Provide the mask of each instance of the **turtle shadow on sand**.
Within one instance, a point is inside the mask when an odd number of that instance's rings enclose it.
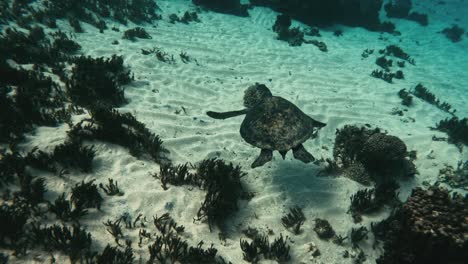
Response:
[[[343,181],[348,181],[348,179],[338,179],[330,177],[322,177],[316,176],[320,170],[320,167],[303,165],[293,162],[283,162],[277,163],[275,167],[268,174],[272,176],[267,178],[271,181],[267,184],[273,186],[278,186],[286,196],[285,201],[292,206],[298,206],[302,208],[306,208],[313,204],[314,210],[324,211],[336,215],[343,213],[339,207],[329,205],[338,203],[340,199],[349,199],[348,196],[342,193],[342,189]]]
[[[287,152],[292,149],[294,158],[306,163],[316,160],[301,144],[310,138],[315,136],[319,129],[325,126],[326,124],[315,120],[304,113],[295,105],[282,97],[272,95],[271,91],[263,84],[257,83],[246,89],[244,96],[244,105],[246,108],[242,110],[223,112],[218,112],[208,111],[207,115],[216,119],[224,119],[241,115],[246,115],[240,127],[240,133],[243,139],[248,143],[261,149],[261,153],[251,165],[252,168],[259,167],[272,160],[272,155],[274,150],[278,150],[284,159]]]

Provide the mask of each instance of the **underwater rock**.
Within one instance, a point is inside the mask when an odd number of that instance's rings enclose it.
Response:
[[[217,0],[192,0],[192,3],[196,5],[200,5],[209,9],[216,12],[228,14],[245,17],[249,16],[248,12],[247,10],[249,5],[240,3],[240,0],[225,0],[221,1]]]
[[[125,31],[123,37],[121,38],[126,39],[133,41],[137,40],[136,39],[136,38],[145,39],[152,39],[152,37],[148,34],[144,28],[140,27],[135,27],[137,28],[130,29]]]
[[[324,42],[316,40],[311,40],[309,41],[305,41],[305,43],[310,43],[314,45],[319,48],[319,50],[323,52],[327,52],[328,50],[327,46]]]
[[[388,219],[376,224],[372,224],[372,230],[377,239],[384,241],[384,254],[377,260],[377,264],[398,263],[404,264],[417,263],[463,263],[468,257],[468,238],[466,235],[468,231],[467,221],[468,215],[468,200],[457,194],[450,195],[447,190],[437,187],[432,187],[426,191],[419,187],[414,189],[410,197],[401,208],[394,212]]]
[[[272,28],[273,31],[278,33],[284,30],[288,30],[291,25],[292,24],[290,16],[289,16],[285,14],[282,14],[278,15]]]
[[[407,151],[406,145],[402,140],[395,136],[388,135],[381,133],[375,133],[366,140],[360,153],[359,154],[359,160],[363,163],[366,168],[373,170],[377,170],[381,171],[383,168],[392,167],[395,163],[399,163],[405,158]]]
[[[394,23],[388,21],[384,21],[386,22],[381,23],[379,31],[380,30],[382,32],[386,32],[390,34],[396,35],[400,35],[402,34],[398,31],[396,31],[396,27]]]
[[[286,0],[250,0],[250,3],[255,6],[264,6],[269,7],[278,12],[286,14],[297,20],[309,25],[319,26],[329,25],[337,23],[352,26],[357,26],[364,27],[371,30],[379,30],[380,27],[379,12],[382,6],[382,0],[347,0],[343,1],[335,0],[294,1]]]
[[[385,12],[386,10],[387,17],[392,18],[405,18],[408,16],[409,12],[412,7],[412,3],[411,0],[393,0],[384,5]]]
[[[427,26],[428,24],[429,23],[427,14],[424,14],[416,12],[412,12],[408,15],[407,19],[413,21],[417,22],[421,25],[423,26]]]
[[[305,42],[304,37],[304,33],[297,27],[293,28],[289,28],[291,24],[291,19],[288,15],[283,14],[279,15],[278,15],[274,24],[272,27],[273,31],[277,33],[278,35],[277,39],[282,40],[288,42],[290,46],[300,46]]]
[[[457,42],[461,41],[461,37],[462,37],[465,31],[465,30],[457,25],[453,25],[453,26],[449,28],[449,27],[443,29],[442,32],[445,36],[453,42]]]
[[[335,237],[335,232],[332,227],[327,220],[318,218],[316,218],[315,221],[314,231],[316,232],[318,237],[322,239],[329,239]]]
[[[341,129],[337,129],[335,143],[333,153],[334,159],[334,163],[339,170],[352,179],[357,179],[364,184],[368,184],[370,180],[380,184],[391,180],[397,177],[412,176],[417,172],[413,163],[409,156],[411,154],[406,151],[406,145],[402,140],[395,136],[391,136],[381,132],[379,128],[372,129],[365,127],[360,127],[347,125]],[[352,178],[349,174],[353,175]]]

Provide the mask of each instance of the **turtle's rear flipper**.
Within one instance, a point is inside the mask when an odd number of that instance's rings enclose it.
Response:
[[[251,168],[255,168],[261,166],[262,166],[266,163],[272,160],[272,150],[262,149],[260,154],[254,162],[252,163]]]
[[[294,148],[293,149],[293,154],[294,158],[299,160],[305,163],[308,163],[314,161],[315,159],[312,154],[311,154],[304,148],[302,144],[301,144]]]
[[[207,114],[210,117],[216,119],[224,119],[237,116],[246,114],[247,113],[247,109],[243,109],[245,110],[232,111],[226,112],[220,112],[208,111]]]
[[[321,128],[326,126],[326,124],[316,120],[312,119],[313,121],[313,126],[316,127]]]

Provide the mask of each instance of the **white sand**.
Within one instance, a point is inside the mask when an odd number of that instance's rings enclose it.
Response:
[[[75,183],[95,179],[97,183],[106,183],[109,177],[114,178],[125,193],[122,197],[105,197],[101,212],[91,210],[80,222],[92,233],[95,250],[102,250],[108,242],[114,245],[112,236],[106,232],[102,222],[116,219],[125,211],[135,217],[140,213],[147,217],[150,230],[154,230],[151,217],[168,212],[186,230],[183,236],[194,246],[202,239],[208,247],[212,242],[218,250],[218,254],[233,263],[244,263],[238,239],[245,238],[240,231],[250,226],[266,231],[271,228],[276,235],[270,237],[270,242],[281,233],[290,237],[292,263],[352,263],[352,259],[342,257],[343,251],[352,249],[349,242],[342,247],[319,239],[312,229],[316,217],[328,219],[338,234],[346,236],[355,225],[347,212],[352,194],[365,187],[346,178],[315,177],[321,168],[312,164],[305,165],[293,159],[290,152],[284,161],[276,151],[273,161],[255,170],[249,167],[260,151],[243,141],[238,132],[243,116],[224,120],[213,120],[205,115],[206,110],[223,111],[241,109],[244,90],[255,82],[265,83],[274,94],[288,99],[312,117],[328,124],[320,131],[317,139],[307,141],[304,145],[317,158],[331,158],[336,129],[348,124],[369,124],[380,127],[403,139],[410,150],[418,150],[416,165],[421,174],[412,181],[402,183],[401,198],[407,197],[410,189],[425,182],[433,183],[444,164],[454,165],[462,158],[467,159],[466,150],[462,155],[456,147],[445,142],[433,142],[432,136],[447,136],[428,128],[449,115],[418,99],[403,117],[389,114],[394,107],[402,108],[397,93],[402,88],[410,89],[420,81],[431,91],[458,110],[458,116],[465,117],[468,112],[467,103],[468,81],[466,75],[468,42],[466,35],[460,43],[453,43],[437,32],[451,23],[443,22],[445,11],[454,12],[453,4],[448,3],[443,9],[430,10],[417,6],[416,10],[429,13],[430,25],[424,28],[414,22],[393,19],[403,36],[395,36],[369,32],[363,29],[340,26],[321,31],[322,37],[318,39],[326,43],[329,50],[326,54],[311,44],[292,48],[286,43],[275,39],[276,35],[270,29],[278,14],[266,8],[256,8],[250,11],[251,17],[243,18],[208,12],[198,14],[203,23],[193,23],[189,25],[168,23],[167,15],[195,9],[189,1],[159,0],[164,20],[145,28],[154,39],[133,42],[121,39],[123,31],[134,26],[108,22],[109,27],[115,25],[122,32],[107,31],[103,35],[91,26],[83,24],[86,33],[77,34],[77,40],[82,46],[83,54],[97,56],[123,55],[135,76],[136,81],[127,87],[125,94],[130,103],[118,110],[132,113],[152,131],[162,137],[174,163],[198,162],[206,158],[218,157],[241,166],[249,175],[243,178],[244,187],[256,194],[250,202],[241,201],[239,212],[229,219],[226,243],[219,240],[217,229],[210,232],[206,223],[192,223],[204,196],[204,191],[172,186],[165,192],[150,173],[159,172],[159,166],[150,160],[133,158],[125,148],[105,143],[93,142],[97,150],[93,174],[72,173],[63,180],[45,173],[38,174],[45,177],[49,191],[45,197],[52,201],[64,191],[69,192]],[[390,84],[371,77],[378,51],[390,44],[398,44],[415,59],[417,66],[408,65],[403,69],[406,79]],[[36,133],[28,137],[24,150],[37,146],[50,148],[63,142],[67,126],[60,129],[38,128]],[[291,233],[281,225],[281,217],[288,212],[288,207],[301,206],[307,219],[299,236]],[[175,65],[158,62],[155,57],[142,55],[140,49],[158,47],[173,55],[177,61]],[[371,264],[382,250],[372,250],[372,234],[369,239],[361,244]],[[316,243],[322,254],[314,261],[306,249],[309,242]],[[363,224],[369,227],[370,221],[377,221],[386,216],[386,211],[372,216],[364,216]],[[182,50],[200,63],[181,63],[178,55]],[[147,242],[141,249],[134,243],[135,257],[147,258]],[[39,263],[49,259],[48,255],[35,256],[34,252],[28,258],[30,263]],[[122,229],[126,237],[138,242],[138,229],[132,230]],[[361,54],[365,48],[375,49],[375,53],[366,59],[361,59]],[[342,28],[345,34],[341,37],[332,36],[335,28]],[[56,252],[57,263],[67,263],[67,259]],[[70,30],[67,22],[59,22],[60,29]],[[468,29],[468,21],[463,17],[459,25]],[[22,263],[24,259],[12,259],[12,263]],[[120,45],[111,45],[112,40],[118,40]],[[433,151],[433,158],[427,157]]]

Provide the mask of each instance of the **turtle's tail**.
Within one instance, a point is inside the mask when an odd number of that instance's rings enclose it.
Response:
[[[208,111],[207,114],[210,117],[216,119],[224,119],[233,117],[246,114],[248,110],[246,109],[242,110],[225,112],[218,112]]]

